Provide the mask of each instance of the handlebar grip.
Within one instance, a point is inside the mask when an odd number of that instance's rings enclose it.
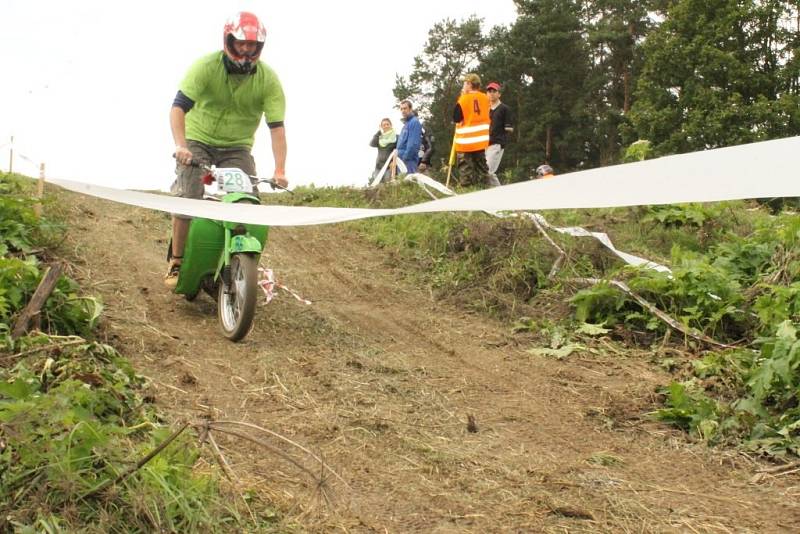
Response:
[[[200,167],[201,165],[200,163],[194,160],[193,160],[187,165],[195,167]],[[173,153],[171,157],[176,158],[176,153]]]

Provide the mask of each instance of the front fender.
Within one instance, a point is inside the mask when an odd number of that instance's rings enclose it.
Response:
[[[229,252],[230,254],[239,253],[261,253],[263,249],[262,243],[255,237],[244,234],[242,235],[231,236]]]

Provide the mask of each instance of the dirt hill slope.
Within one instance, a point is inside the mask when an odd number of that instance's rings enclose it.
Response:
[[[719,452],[688,441],[685,435],[641,416],[654,406],[655,387],[669,378],[644,360],[613,355],[574,355],[563,361],[544,359],[524,352],[530,346],[502,325],[433,300],[428,292],[408,284],[386,253],[360,240],[341,225],[273,229],[264,263],[275,269],[279,279],[314,302],[309,307],[284,294],[258,310],[254,329],[242,343],[232,344],[218,334],[213,300],[203,295],[190,304],[161,285],[169,221],[165,215],[63,192],[58,196],[70,204],[71,225],[64,243],[81,279],[106,302],[106,335],[154,384],[157,402],[172,420],[206,417],[247,422],[276,431],[321,455],[350,485],[329,478],[334,503],[318,504],[311,479],[285,459],[241,441],[225,441],[225,454],[243,481],[268,494],[282,511],[308,530],[339,529],[364,532],[783,532],[800,530],[800,478],[795,474],[751,480],[761,466],[734,452]],[[303,460],[302,465],[319,472],[313,462]]]

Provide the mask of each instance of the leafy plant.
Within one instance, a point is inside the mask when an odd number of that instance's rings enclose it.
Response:
[[[691,383],[682,383],[674,382],[665,389],[667,408],[660,409],[653,415],[660,420],[670,422],[688,431],[696,434],[705,441],[712,441],[716,438],[720,428],[720,421],[724,414],[724,407],[694,388]]]
[[[157,424],[157,414],[143,401],[145,382],[114,349],[106,345],[88,342],[67,347],[49,357],[32,357],[8,370],[0,370],[0,429],[7,438],[0,453],[0,512],[17,526],[31,525],[48,517],[57,519],[67,508],[77,511],[82,524],[115,522],[104,527],[110,529],[122,527],[142,531],[193,531],[211,529],[214,523],[209,511],[198,503],[209,501],[216,489],[212,480],[191,473],[198,453],[186,438],[164,450],[159,456],[122,483],[116,491],[85,499],[81,498],[108,479],[115,479],[125,466],[143,456],[166,438],[170,430]]]
[[[36,247],[47,246],[47,232],[54,227],[35,217],[24,180],[8,175],[0,178],[0,356],[0,531],[26,532],[96,531],[101,532],[194,532],[243,531],[248,523],[211,477],[194,473],[193,466],[200,452],[185,433],[143,467],[100,493],[94,490],[114,479],[163,441],[170,432],[147,399],[147,383],[113,347],[84,339],[91,337],[103,307],[95,297],[81,295],[78,283],[62,275],[40,312],[42,332],[14,339],[9,335],[18,313],[29,301],[43,275]],[[268,525],[252,514],[259,527]]]
[[[657,418],[675,424],[712,442],[728,441],[732,443],[741,442],[748,449],[770,455],[796,454],[800,449],[800,341],[797,337],[797,325],[786,321],[780,324],[772,336],[758,340],[761,351],[742,349],[707,356],[693,365],[694,378],[684,383],[672,383],[665,392],[667,408],[658,410],[655,414]]]
[[[100,316],[103,307],[96,298],[79,295],[79,289],[75,281],[63,276],[58,280],[41,313],[43,331],[64,335],[87,335],[91,332]],[[11,324],[15,315],[28,303],[44,274],[39,269],[38,261],[34,256],[23,260],[16,258],[0,258],[0,321]]]
[[[642,222],[656,222],[668,227],[680,227],[700,228],[713,216],[713,212],[708,208],[701,204],[684,204],[680,205],[659,205],[648,207],[648,213],[642,218]]]
[[[47,219],[37,218],[34,212],[34,205],[37,201],[33,196],[33,189],[30,180],[16,175],[0,173],[0,256],[4,256],[10,252],[29,253],[39,244],[51,244],[55,242],[60,227]]]

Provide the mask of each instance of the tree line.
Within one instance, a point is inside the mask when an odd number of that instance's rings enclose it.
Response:
[[[478,72],[485,83],[494,79],[503,85],[502,98],[514,111],[515,131],[502,161],[507,181],[526,180],[537,165],[548,162],[560,173],[624,162],[626,148],[638,140],[648,140],[648,155],[653,157],[791,136],[800,134],[800,0],[514,0],[518,15],[514,23],[483,31],[482,20],[474,16],[460,21],[446,19],[433,25],[423,51],[414,58],[411,73],[397,76],[393,95],[413,100],[436,141],[438,163],[446,164],[453,134],[452,113],[465,73]]]

